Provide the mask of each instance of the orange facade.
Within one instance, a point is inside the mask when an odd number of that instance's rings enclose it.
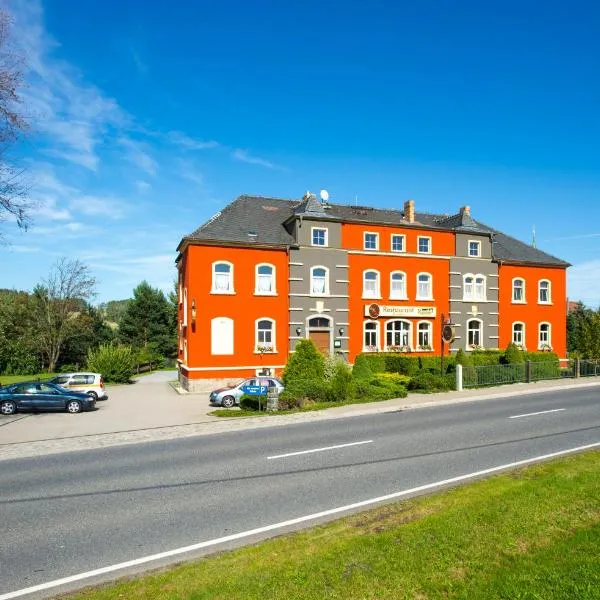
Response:
[[[566,269],[560,268],[500,264],[499,269],[499,314],[499,348],[505,348],[513,339],[514,324],[524,324],[524,347],[531,352],[541,349],[551,349],[561,357],[566,357],[566,316],[567,312],[566,301]],[[549,324],[548,333],[539,331],[544,324]],[[546,344],[546,334],[548,339]]]
[[[184,375],[191,379],[254,376],[259,369],[271,367],[279,371],[288,358],[288,256],[286,250],[278,250],[200,245],[190,245],[183,254],[181,268],[183,275],[180,309],[180,321],[187,324],[185,338],[187,347],[180,347],[180,358]],[[220,340],[214,340],[214,320],[222,318],[230,320],[233,331],[231,351],[215,355],[211,350],[213,344],[218,344]],[[231,289],[224,291],[215,290],[214,263],[231,264]],[[256,337],[256,322],[263,319],[271,321],[274,329],[272,342],[261,346]],[[268,265],[272,266],[274,288],[268,292],[260,290],[257,275],[258,265]],[[193,305],[196,313],[195,324],[192,320]],[[183,317],[187,305],[187,320]]]
[[[377,322],[378,342],[378,351],[386,350],[386,324],[390,321],[402,319],[410,324],[409,346],[419,354],[436,354],[440,352],[439,332],[441,328],[442,314],[448,316],[449,306],[449,259],[440,257],[453,255],[455,242],[453,233],[366,225],[344,224],[342,228],[342,245],[352,252],[349,256],[349,320],[350,326],[349,361],[353,363],[357,355],[364,351],[364,324],[369,321]],[[428,307],[436,309],[436,316],[432,318],[413,316],[401,317],[381,317],[375,320],[365,316],[365,308],[373,303],[384,306],[413,307],[417,308]],[[379,278],[379,293],[376,298],[364,294],[364,275],[365,271],[377,271]],[[418,352],[418,325],[424,322],[430,323],[430,350]],[[406,289],[405,299],[395,298],[391,288],[392,272],[404,274]],[[417,278],[421,274],[430,274],[432,291],[430,299],[419,299]],[[379,250],[377,254],[363,251],[364,232],[374,232],[379,234]],[[391,235],[405,235],[404,252],[392,252]],[[430,237],[430,254],[417,255],[419,237]]]

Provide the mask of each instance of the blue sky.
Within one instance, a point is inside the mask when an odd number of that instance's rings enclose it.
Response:
[[[452,213],[468,203],[475,218],[528,242],[536,226],[538,247],[569,261],[569,297],[600,306],[600,79],[597,72],[600,59],[600,5],[596,2],[528,1],[492,3],[435,1],[350,3],[346,2],[124,2],[85,0],[14,0],[7,5],[15,17],[15,38],[28,58],[26,101],[33,131],[17,151],[39,206],[32,229],[20,233],[10,221],[0,225],[9,245],[0,247],[0,287],[31,289],[61,256],[77,257],[89,265],[99,282],[97,302],[128,297],[142,278],[167,291],[174,277],[175,249],[180,239],[241,193],[297,198],[307,190],[328,189],[334,202],[401,208],[405,199],[414,198],[418,212]]]

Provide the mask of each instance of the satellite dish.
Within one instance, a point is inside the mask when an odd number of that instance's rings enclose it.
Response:
[[[329,198],[329,194],[327,190],[324,189],[320,191],[320,197],[323,202],[327,202]]]

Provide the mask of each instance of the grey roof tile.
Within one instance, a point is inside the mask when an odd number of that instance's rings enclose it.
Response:
[[[401,210],[337,204],[324,205],[313,197],[295,200],[242,195],[184,239],[192,241],[225,242],[287,246],[295,244],[295,240],[283,224],[295,215],[320,220],[373,223],[434,228],[452,231],[465,231],[492,236],[492,253],[495,260],[503,261],[565,267],[570,266],[567,262],[542,251],[477,221],[465,212],[450,216],[416,212],[414,225],[407,223]]]

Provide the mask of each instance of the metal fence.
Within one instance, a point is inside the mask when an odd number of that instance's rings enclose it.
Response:
[[[462,388],[494,386],[513,383],[527,383],[536,381],[578,377],[579,376],[600,375],[600,361],[594,368],[583,361],[571,361],[565,366],[561,366],[557,363],[552,361],[536,362],[527,361],[523,363],[502,365],[462,366]]]

